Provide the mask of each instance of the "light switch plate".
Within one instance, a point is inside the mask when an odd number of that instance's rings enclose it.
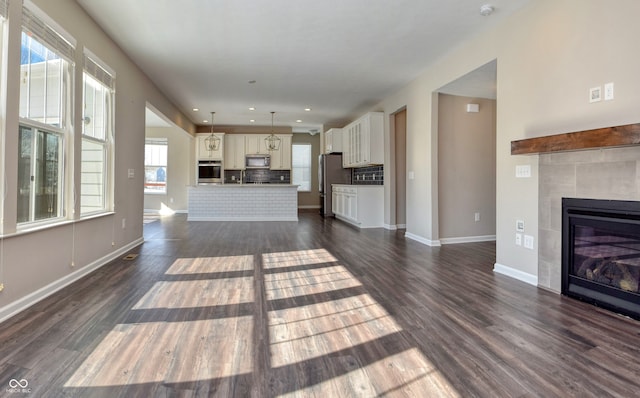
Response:
[[[516,173],[515,171],[516,178],[527,178],[531,177],[531,166],[529,165],[516,165]]]
[[[530,235],[524,235],[524,246],[525,248],[533,250],[534,246],[534,237]]]

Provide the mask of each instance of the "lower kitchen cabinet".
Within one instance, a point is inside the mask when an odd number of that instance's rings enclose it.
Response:
[[[332,184],[332,197],[333,211],[336,217],[341,220],[347,222],[360,228],[370,228],[383,227],[384,217],[384,186],[350,185]]]

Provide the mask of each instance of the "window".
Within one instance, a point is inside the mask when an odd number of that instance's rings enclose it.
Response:
[[[84,104],[82,133],[80,206],[82,215],[99,212],[107,210],[109,178],[111,151],[111,129],[113,117],[112,112],[112,102],[114,83],[112,74],[108,72],[89,56],[85,54],[83,80],[83,96]]]
[[[292,184],[298,185],[298,191],[307,192],[311,191],[311,144],[292,144]]]
[[[17,219],[18,223],[47,219],[61,216],[62,180],[62,164],[61,160],[63,137],[59,134],[27,126],[20,126],[19,135],[19,148],[20,152],[18,168],[18,188]]]
[[[69,142],[70,132],[67,113],[71,110],[70,85],[73,66],[69,60],[73,58],[74,47],[48,25],[24,7],[21,57],[19,146],[17,220],[19,224],[56,219],[64,216],[64,203],[65,149]]]
[[[167,138],[155,138],[151,139],[147,139],[145,145],[145,172],[144,193],[166,193],[167,165],[168,142]]]

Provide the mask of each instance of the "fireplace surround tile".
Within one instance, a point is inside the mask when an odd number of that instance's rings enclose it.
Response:
[[[582,164],[576,166],[576,195],[581,198],[604,199],[631,199],[637,197],[636,171],[637,167],[637,161],[629,162],[609,162]]]
[[[640,200],[640,145],[631,147],[599,149],[545,154],[539,156],[539,205],[538,284],[559,293],[561,289],[561,225],[562,221],[561,202],[562,197],[579,197],[597,199]]]

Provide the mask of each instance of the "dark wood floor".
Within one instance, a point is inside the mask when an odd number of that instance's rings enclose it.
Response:
[[[145,244],[134,251],[140,255],[133,261],[116,261],[0,325],[0,396],[19,396],[9,391],[10,379],[28,380],[31,396],[121,397],[194,396],[273,397],[277,396],[366,397],[374,396],[547,397],[628,397],[640,395],[640,323],[493,273],[495,246],[491,243],[463,244],[432,248],[404,239],[401,233],[381,230],[356,230],[336,220],[325,220],[312,213],[302,213],[299,223],[262,223],[186,222],[183,215],[145,224]]]

